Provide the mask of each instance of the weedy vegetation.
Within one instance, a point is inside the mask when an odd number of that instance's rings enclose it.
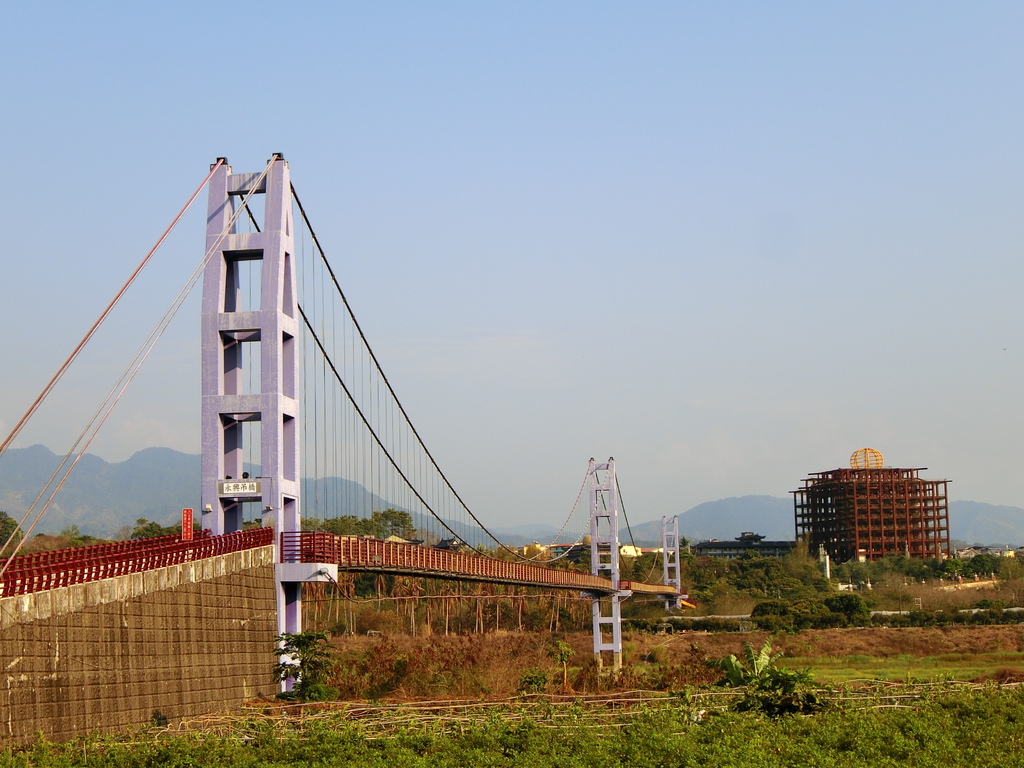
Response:
[[[1019,723],[1024,722],[1024,691],[990,686],[885,686],[860,691],[832,690],[830,708],[815,715],[769,718],[761,710],[737,711],[726,691],[689,692],[675,696],[639,696],[597,700],[554,696],[542,701],[507,700],[484,706],[477,702],[382,707],[306,705],[287,715],[273,708],[189,723],[176,730],[155,727],[122,736],[95,737],[59,744],[44,742],[0,750],[0,768],[103,766],[122,768],[196,766],[247,768],[306,765],[378,767],[517,766],[561,766],[628,765],[640,768],[667,766],[821,766],[904,766],[947,768],[952,757],[964,764],[1010,765],[1024,745]]]

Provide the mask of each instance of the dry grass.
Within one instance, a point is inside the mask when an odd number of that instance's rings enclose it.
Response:
[[[395,634],[382,637],[351,636],[334,638],[333,643],[339,654],[340,673],[333,682],[346,698],[367,699],[395,698],[399,700],[432,696],[463,698],[515,695],[524,673],[529,668],[550,669],[553,680],[554,665],[546,653],[549,635],[501,632],[484,635],[413,637]]]
[[[547,675],[546,693],[600,694],[638,688],[669,690],[717,682],[721,674],[707,665],[708,657],[699,646],[686,644],[671,649],[664,641],[672,638],[638,635],[624,642],[624,669],[616,676],[601,671],[594,657],[589,632],[556,636],[566,641],[575,652],[570,661],[568,691],[562,688],[562,668],[548,653],[555,637],[547,633],[500,632],[483,635],[411,637],[401,635],[380,637],[355,636],[337,637],[332,641],[339,655],[339,671],[332,683],[347,700],[412,700],[434,697],[469,698],[509,697],[519,694],[525,674],[539,671]]]
[[[342,666],[334,682],[346,700],[408,701],[434,698],[491,699],[516,696],[528,669],[547,673],[546,694],[569,693],[561,688],[561,667],[548,656],[551,634],[502,632],[483,635],[415,637],[402,636],[334,638]],[[771,637],[775,649],[784,653],[783,665],[811,669],[816,678],[829,683],[868,678],[884,680],[1016,680],[1024,668],[1024,625],[921,627],[817,630]],[[715,683],[722,673],[708,666],[707,661],[742,652],[744,641],[758,647],[770,636],[765,632],[657,635],[627,633],[624,643],[623,670],[617,675],[602,673],[594,660],[589,632],[560,636],[576,651],[570,662],[570,691],[580,695],[599,695],[633,689],[669,691]]]

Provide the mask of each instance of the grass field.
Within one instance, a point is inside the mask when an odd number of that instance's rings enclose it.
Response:
[[[1001,652],[976,654],[947,654],[932,656],[919,656],[900,654],[888,657],[875,657],[857,654],[839,657],[786,657],[782,663],[792,668],[810,670],[816,680],[828,683],[839,683],[865,679],[889,681],[968,681],[986,678],[1007,680],[1012,679],[1024,680],[1024,652]]]
[[[520,766],[572,768],[618,766],[649,768],[701,766],[760,768],[803,766],[810,768],[902,767],[947,768],[951,763],[1014,766],[1024,745],[1024,693],[1020,688],[926,686],[898,691],[890,688],[858,698],[838,696],[819,714],[770,720],[758,713],[728,711],[702,698],[669,697],[632,706],[568,702],[559,709],[550,702],[512,703],[434,712],[428,716],[410,706],[388,707],[357,717],[344,708],[287,715],[252,713],[215,721],[210,730],[180,733],[151,729],[116,737],[97,737],[61,744],[43,743],[0,751],[0,768],[75,768],[82,766],[118,768],[213,766],[220,768],[271,768],[289,766],[384,768],[466,768]]]
[[[839,683],[862,679],[894,681],[919,680],[923,681],[946,680],[973,681],[991,679],[1007,682],[1024,681],[1024,626],[993,626],[888,629],[882,628],[821,630],[771,636],[762,632],[677,635],[661,639],[663,657],[679,663],[687,658],[711,659],[741,653],[744,641],[758,647],[770,636],[775,650],[784,653],[781,664],[793,668],[810,670],[815,678],[826,683]],[[650,656],[650,649],[639,639],[637,657]]]

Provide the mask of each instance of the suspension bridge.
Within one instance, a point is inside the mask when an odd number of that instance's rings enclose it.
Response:
[[[545,546],[529,557],[502,542],[464,502],[427,447],[386,376],[354,313],[290,178],[289,165],[276,154],[260,172],[237,173],[220,157],[175,222],[204,188],[208,188],[206,247],[199,265],[20,523],[27,539],[191,289],[202,279],[201,533],[195,536],[186,523],[181,536],[6,558],[0,569],[0,596],[20,595],[160,568],[253,547],[274,546],[278,633],[301,632],[303,584],[336,581],[343,571],[371,572],[571,590],[591,598],[595,654],[609,651],[617,667],[621,658],[621,602],[635,593],[659,597],[672,607],[681,599],[675,517],[663,522],[661,583],[622,580],[619,555],[621,503],[613,460],[589,461],[582,486],[557,536],[589,549],[591,573],[550,567],[556,559]],[[325,521],[363,519],[384,508],[403,511],[414,526],[402,541],[325,532]],[[162,242],[161,237],[2,445],[1,456]],[[461,552],[437,547],[441,541],[463,544]]]

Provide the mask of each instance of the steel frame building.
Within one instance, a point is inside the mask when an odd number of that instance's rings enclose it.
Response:
[[[877,467],[873,468],[842,468],[812,474],[794,494],[796,537],[806,541],[810,552],[817,552],[821,546],[837,562],[856,560],[876,560],[889,555],[903,555],[920,558],[949,556],[951,552],[947,495],[948,480],[926,480],[919,477],[920,468]]]

